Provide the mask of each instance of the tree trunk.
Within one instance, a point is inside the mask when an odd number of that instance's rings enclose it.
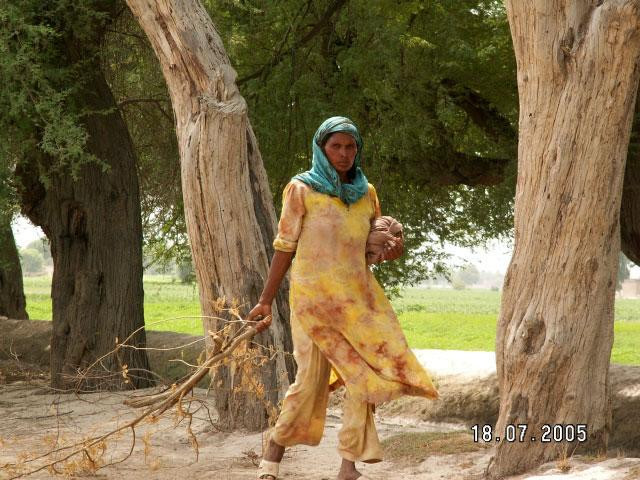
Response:
[[[629,259],[637,265],[640,265],[640,157],[637,150],[627,157],[623,187],[620,217],[621,243],[621,250]],[[632,128],[631,138],[637,142],[640,137],[640,103],[636,99],[635,116]]]
[[[216,306],[218,298],[240,305],[243,314],[258,300],[267,275],[275,230],[275,212],[258,146],[248,119],[247,106],[235,84],[236,74],[230,65],[221,40],[207,13],[198,0],[174,1],[126,0],[150,40],[160,62],[172,100],[179,145],[186,221],[197,277],[205,332],[219,330],[226,321],[206,318],[221,315]],[[293,363],[283,352],[291,351],[291,334],[287,323],[286,288],[281,288],[271,328],[256,337],[255,342],[263,347],[276,349],[277,353],[257,374],[243,371],[238,364],[223,367],[215,374],[215,397],[221,425],[229,429],[244,427],[252,430],[263,429],[276,412],[275,407],[283,395],[293,374]],[[264,386],[264,397],[251,390],[262,390],[250,385],[254,380]]]
[[[531,3],[509,0],[507,8],[517,60],[520,103],[518,173],[515,213],[515,248],[505,281],[496,342],[497,365],[500,390],[500,414],[494,433],[502,438],[488,469],[490,479],[520,473],[575,447],[564,442],[541,443],[542,424],[585,424],[588,431],[588,448],[605,448],[611,425],[609,365],[613,336],[613,307],[619,247],[619,216],[623,174],[639,74],[640,36],[637,0],[576,2],[543,0]],[[528,424],[525,442],[504,442],[506,425]]]
[[[13,234],[11,227],[11,216],[0,214],[0,316],[4,316],[15,319],[28,319],[26,308],[26,304],[23,287],[22,272],[20,261]]]
[[[636,157],[628,158],[625,173],[620,216],[621,230],[621,249],[626,256],[637,265],[640,264],[640,158]]]
[[[144,326],[142,272],[142,233],[137,175],[134,149],[125,124],[120,114],[115,108],[115,101],[98,65],[94,65],[95,76],[90,84],[91,89],[80,93],[76,100],[92,111],[112,111],[107,114],[91,114],[85,117],[85,125],[88,133],[87,150],[110,166],[106,172],[93,163],[82,168],[79,180],[74,181],[67,172],[52,175],[46,190],[39,179],[36,160],[21,166],[17,171],[21,184],[22,212],[43,229],[50,242],[54,268],[52,288],[53,318],[53,331],[51,343],[51,381],[54,388],[115,389],[146,386],[150,385],[146,352],[127,348],[104,358],[79,385],[76,373],[114,349],[117,342],[125,339],[135,330]],[[145,333],[142,329],[127,343],[145,347]],[[121,372],[128,369],[128,380]]]

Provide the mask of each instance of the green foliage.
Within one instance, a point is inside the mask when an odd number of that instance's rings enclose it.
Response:
[[[483,95],[505,117],[511,131],[516,119],[515,67],[504,10],[499,2],[436,2],[427,6],[417,1],[347,2],[335,12],[331,6],[343,3],[326,0],[299,0],[238,2],[226,0],[204,1],[221,33],[232,63],[239,73],[241,89],[247,100],[278,209],[283,187],[293,175],[309,167],[309,143],[316,126],[327,116],[339,113],[351,116],[360,126],[365,138],[365,173],[377,188],[385,214],[393,215],[405,225],[405,258],[375,266],[375,273],[390,293],[397,293],[399,285],[416,283],[445,271],[446,259],[443,242],[474,246],[496,236],[510,235],[513,192],[513,168],[507,171],[505,182],[494,187],[441,185],[459,167],[454,164],[457,154],[512,159],[515,143],[507,131],[506,140],[492,138],[454,102],[442,82],[447,79]],[[126,120],[138,155],[142,200],[145,254],[161,265],[190,258],[184,219],[177,148],[169,98],[156,58],[135,20],[126,9],[114,22],[103,44],[103,68]]]
[[[237,2],[212,0],[206,2],[239,75],[242,92],[247,98],[276,201],[289,178],[309,165],[309,143],[316,126],[327,116],[339,113],[352,117],[360,126],[365,138],[365,172],[378,191],[385,214],[393,215],[405,225],[406,255],[399,262],[385,262],[374,270],[389,292],[397,292],[399,285],[415,283],[445,271],[444,241],[460,245],[478,245],[490,238],[510,234],[513,192],[513,167],[506,172],[506,180],[497,186],[444,185],[461,172],[458,156],[504,159],[507,164],[514,155],[513,129],[516,119],[515,69],[505,14],[499,1],[422,2],[306,0]],[[73,97],[82,90],[85,70],[98,59],[128,125],[139,158],[138,171],[141,186],[145,254],[161,265],[190,258],[185,230],[178,154],[168,93],[152,48],[123,2],[59,0],[42,4],[33,0],[21,0],[2,10],[0,26],[0,74],[9,81],[0,95],[0,108],[12,113],[0,121],[3,135],[13,138],[1,159],[11,172],[24,153],[38,147],[56,161],[40,161],[40,175],[45,182],[49,173],[67,168],[74,174],[87,161],[96,161],[83,153],[87,135],[82,125],[83,110],[74,105]],[[505,119],[507,133],[489,135],[487,126],[463,109],[450,87],[478,93]],[[72,38],[77,54],[65,44]]]
[[[401,261],[384,263],[374,270],[388,290],[403,284],[412,284],[445,271],[444,241],[460,245],[474,245],[511,233],[514,178],[515,143],[513,134],[517,117],[517,98],[514,61],[505,13],[501,3],[476,1],[400,2],[385,0],[378,2],[352,1],[333,12],[330,0],[292,1],[252,1],[252,8],[224,0],[205,2],[226,44],[233,65],[238,70],[242,94],[246,97],[276,201],[291,176],[309,167],[311,138],[318,124],[329,115],[344,114],[355,120],[364,135],[364,171],[378,190],[384,213],[394,216],[404,224],[407,255]],[[509,165],[502,183],[495,186],[444,185],[458,173],[458,157],[503,159]],[[487,135],[487,126],[463,110],[444,84],[461,86],[482,96],[505,120],[507,127],[501,138]]]
[[[32,275],[39,274],[42,272],[44,265],[44,259],[42,254],[38,250],[29,248],[19,250],[20,258],[22,269],[25,274]]]
[[[361,1],[298,0],[241,2],[225,0],[204,1],[218,27],[234,67],[238,70],[241,90],[249,103],[252,122],[257,134],[278,210],[282,189],[292,175],[308,168],[311,135],[326,115],[345,114],[357,121],[365,137],[365,173],[378,190],[384,212],[404,223],[406,255],[399,261],[376,265],[375,272],[390,294],[397,293],[401,284],[413,284],[445,272],[447,258],[442,244],[474,245],[511,232],[514,168],[510,167],[502,184],[494,186],[443,185],[459,167],[455,164],[457,154],[513,160],[515,145],[512,132],[516,119],[515,67],[505,14],[500,2],[437,2],[427,5],[417,1],[399,3],[388,0],[373,3]],[[103,44],[103,68],[127,123],[138,154],[142,202],[145,255],[163,266],[190,258],[183,211],[178,152],[171,113],[170,100],[155,56],[133,16],[126,9],[114,22]],[[504,138],[487,137],[486,126],[463,111],[442,82],[449,81],[480,94],[506,119],[507,129]]]
[[[44,262],[49,264],[52,263],[52,258],[48,238],[44,237],[33,241],[28,244],[25,248],[34,250],[40,253],[42,257]]]
[[[99,45],[99,37],[109,16],[104,7],[113,3],[96,0],[59,0],[44,3],[37,0],[18,0],[4,3],[0,9],[0,76],[3,84],[0,90],[0,110],[4,113],[0,118],[0,164],[6,178],[7,171],[13,171],[18,163],[38,158],[38,175],[46,186],[51,175],[57,172],[69,172],[76,178],[84,164],[96,162],[106,167],[100,160],[85,151],[87,134],[81,120],[88,112],[74,100],[86,87],[87,69],[94,67]]]
[[[0,222],[5,222],[13,218],[14,214],[19,210],[13,179],[13,166],[6,160],[7,156],[5,152],[7,149],[5,144],[3,145],[0,141]]]
[[[46,186],[52,173],[65,172],[77,177],[85,163],[96,162],[106,168],[106,164],[86,152],[87,133],[82,121],[89,111],[77,101],[91,92],[87,82],[96,67],[103,70],[126,121],[138,155],[138,176],[140,180],[145,254],[152,258],[154,264],[167,265],[175,259],[184,260],[190,256],[184,222],[178,155],[170,102],[157,59],[144,34],[122,0],[56,0],[44,3],[34,0],[20,0],[0,8],[0,78],[4,79],[0,93],[0,107],[4,113],[0,120],[0,204],[16,206],[14,170],[19,162],[36,160],[39,178]]]
[[[517,120],[517,96],[514,61],[509,31],[502,2],[472,0],[404,1],[259,0],[205,0],[240,77],[240,87],[248,102],[277,204],[284,185],[292,175],[309,167],[309,142],[317,125],[328,115],[347,114],[359,124],[365,138],[365,172],[378,189],[384,213],[397,217],[405,226],[407,255],[399,262],[388,262],[374,269],[389,292],[397,292],[400,284],[412,284],[445,271],[444,242],[474,246],[491,238],[510,235],[515,171],[513,134]],[[153,50],[123,2],[102,0],[17,0],[0,5],[0,109],[0,209],[16,212],[14,171],[17,163],[36,149],[49,155],[39,159],[39,175],[44,183],[52,172],[67,170],[76,175],[84,163],[98,160],[85,153],[86,133],[81,121],[87,113],[73,100],[86,86],[86,73],[100,61],[135,143],[142,196],[145,253],[156,263],[165,264],[190,258],[184,222],[178,154],[169,97]],[[493,186],[445,185],[449,174],[457,173],[456,154],[508,160],[503,182]],[[506,120],[509,129],[497,132],[486,120],[463,109],[456,94],[474,92]],[[637,151],[639,129],[633,129],[630,152]],[[345,5],[333,12],[331,7],[337,4]]]

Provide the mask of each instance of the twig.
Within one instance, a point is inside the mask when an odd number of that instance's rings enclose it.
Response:
[[[127,342],[142,330],[151,325],[153,325],[169,320],[167,319],[158,321],[146,326],[142,326],[136,329],[120,343],[116,336],[116,346],[114,350],[106,353],[97,359],[82,372],[77,375],[76,391],[80,390],[80,386],[87,377],[87,373],[93,369],[96,365],[101,364],[102,361],[111,355],[116,354],[121,347],[130,347],[142,349],[147,347],[137,347],[128,345]],[[205,318],[217,320],[222,320],[221,318],[208,316],[192,317],[194,318]],[[191,317],[177,317],[174,319],[189,318],[193,318]]]
[[[48,415],[42,416],[20,417],[11,417],[15,420],[37,420],[50,418],[57,417],[70,414],[74,412],[71,409],[70,411]]]
[[[204,378],[214,364],[231,355],[240,343],[253,337],[259,331],[262,321],[266,323],[267,319],[264,319],[254,327],[244,327],[238,332],[228,347],[222,349],[221,339],[214,338],[214,348],[213,355],[202,364],[198,368],[187,380],[178,387],[158,394],[135,397],[125,400],[124,404],[136,408],[151,406],[150,413],[155,412],[154,416],[158,416],[176,403],[180,396],[192,390],[198,382]],[[241,333],[245,328],[245,332]],[[215,343],[217,339],[219,343]]]

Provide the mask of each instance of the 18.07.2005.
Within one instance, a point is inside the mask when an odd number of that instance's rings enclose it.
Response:
[[[474,442],[494,442],[498,443],[502,441],[507,442],[534,442],[539,441],[543,443],[554,442],[585,442],[588,437],[586,424],[543,424],[538,434],[531,432],[527,424],[507,424],[502,435],[494,435],[493,427],[487,424],[483,425],[476,424],[471,427]]]

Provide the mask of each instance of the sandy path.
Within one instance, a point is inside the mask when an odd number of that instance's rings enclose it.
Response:
[[[487,377],[496,373],[495,352],[471,351],[445,350],[412,349],[419,361],[434,375],[438,377],[455,376],[472,378]]]

